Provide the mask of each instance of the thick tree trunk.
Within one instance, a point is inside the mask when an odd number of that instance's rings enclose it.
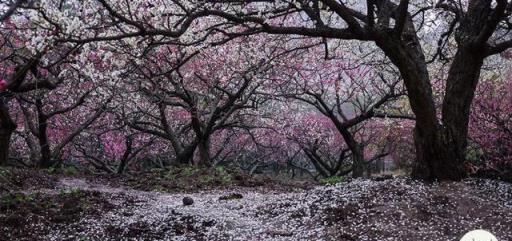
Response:
[[[414,138],[416,150],[416,163],[413,169],[412,176],[415,178],[426,180],[459,180],[465,177],[466,175],[463,164],[464,160],[464,153],[460,150],[457,149],[453,135],[446,129],[442,127],[436,131],[430,132],[424,132],[417,125],[414,131]]]
[[[209,147],[209,140],[207,139],[203,140],[201,140],[197,146],[198,150],[199,159],[197,164],[200,166],[203,166],[208,167],[212,165],[211,161]]]
[[[176,156],[176,160],[177,164],[182,165],[190,165],[191,163],[192,155],[191,155],[188,153],[178,153]]]
[[[424,100],[434,100],[430,95],[418,95],[418,91],[427,90],[423,83],[429,83],[429,76],[423,74],[426,70],[426,64],[419,43],[415,34],[409,34],[412,38],[409,42],[397,41],[402,43],[394,49],[389,39],[384,39],[378,43],[395,65],[399,68],[409,93],[409,99],[413,110],[417,117],[417,121],[414,133],[417,161],[413,173],[414,177],[430,180],[459,180],[467,175],[464,166],[468,132],[469,114],[475,91],[485,57],[487,42],[495,30],[497,25],[504,13],[507,3],[506,1],[498,1],[494,9],[490,0],[478,0],[469,2],[467,11],[462,18],[459,26],[455,33],[455,37],[458,47],[450,67],[446,84],[446,90],[443,101],[441,121],[437,121],[437,115],[435,110],[426,110],[417,104]],[[436,123],[424,122],[424,113],[428,114]],[[405,33],[416,33],[411,23]],[[405,34],[400,39],[407,41]]]
[[[183,148],[177,149],[180,151],[177,151],[176,156],[176,158],[177,164],[184,165],[191,165],[194,153],[195,150],[197,146],[197,142],[195,142]]]
[[[9,154],[10,142],[12,134],[16,130],[16,125],[10,116],[9,111],[3,99],[0,99],[0,166],[4,166],[7,165]]]
[[[442,124],[433,132],[426,133],[417,128],[414,135],[416,144],[417,165],[413,172],[413,176],[424,179],[440,179],[459,180],[467,175],[464,166],[467,143],[470,109],[474,96],[484,58],[481,54],[483,51],[477,51],[462,47],[460,47],[452,63],[447,80],[442,113]]]
[[[10,140],[14,129],[10,128],[8,128],[0,127],[0,166],[4,166],[7,165],[8,160],[9,156]]]
[[[352,158],[353,160],[353,164],[352,177],[354,178],[363,177],[366,169],[364,164],[364,160],[361,160],[360,157],[354,155]]]
[[[465,176],[464,164],[464,154],[467,135],[467,121],[469,117],[469,107],[473,97],[474,89],[481,65],[481,60],[474,60],[474,56],[470,56],[465,52],[458,52],[452,64],[447,82],[447,89],[443,111],[443,122],[439,121],[435,105],[425,59],[417,38],[411,38],[406,46],[403,41],[390,37],[382,38],[378,44],[395,65],[399,68],[408,92],[410,105],[417,119],[414,131],[414,138],[416,150],[416,161],[412,176],[416,178],[427,180],[459,180]]]
[[[352,149],[351,148],[352,154],[352,159],[353,163],[352,172],[352,176],[353,178],[364,177],[369,177],[367,168],[368,170],[364,157],[362,148],[357,144],[354,145],[358,146]]]
[[[452,136],[455,149],[458,153],[464,154],[467,147],[468,129],[471,105],[473,100],[480,75],[480,71],[484,61],[484,57],[480,54],[484,51],[476,51],[473,49],[463,49],[459,48],[459,50],[450,69],[447,81],[446,92],[443,105],[443,112],[442,120],[447,132]]]

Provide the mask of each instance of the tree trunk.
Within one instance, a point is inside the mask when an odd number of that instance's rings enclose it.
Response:
[[[121,159],[120,163],[116,172],[118,174],[123,174],[125,170],[127,165],[128,159],[123,159],[125,158]]]
[[[38,116],[38,127],[37,132],[38,130],[37,136],[39,143],[41,154],[41,159],[39,162],[39,166],[45,168],[51,167],[53,163],[52,162],[52,155],[49,141],[47,133],[47,125],[48,118],[43,112],[42,107],[42,103],[40,99],[36,99],[36,108]]]
[[[473,100],[481,69],[485,58],[488,39],[493,35],[500,20],[504,15],[507,4],[507,1],[498,1],[493,10],[492,1],[486,0],[470,1],[466,12],[462,17],[459,26],[455,32],[455,39],[458,45],[457,50],[450,67],[446,84],[446,90],[443,101],[441,121],[439,121],[435,109],[421,107],[421,101],[433,102],[428,74],[426,70],[426,62],[413,25],[409,24],[400,39],[387,36],[376,42],[399,69],[406,85],[412,109],[416,115],[417,121],[414,133],[417,160],[413,173],[414,177],[430,180],[459,180],[467,175],[464,166],[467,141],[470,106]]]
[[[174,150],[176,151],[176,158],[177,164],[184,165],[188,165],[192,164],[192,160],[193,158],[194,152],[197,146],[197,142],[193,142],[195,143],[190,144],[184,148],[179,148],[178,150]]]
[[[321,161],[315,153],[315,152],[310,150],[306,148],[302,148],[303,150],[303,151],[315,168],[319,175],[325,178],[331,176],[327,169],[326,170],[325,165],[322,164],[322,159]]]
[[[14,129],[10,128],[4,128],[2,125],[0,128],[0,166],[4,166],[7,165],[9,154],[10,140]]]
[[[4,166],[7,165],[9,154],[10,142],[12,134],[16,130],[16,125],[10,116],[9,111],[6,104],[4,103],[4,99],[0,99],[0,166]]]
[[[352,176],[353,178],[364,177],[369,177],[366,162],[364,158],[363,151],[360,144],[354,144],[358,147],[351,149],[352,153],[353,168],[352,169]]]
[[[354,178],[363,177],[364,175],[365,168],[364,164],[364,160],[361,160],[358,156],[354,155],[353,156],[353,164],[352,177]]]
[[[421,179],[460,180],[466,176],[466,171],[464,167],[465,155],[467,144],[470,109],[480,74],[480,70],[483,64],[484,57],[480,55],[483,51],[477,51],[461,46],[457,52],[449,71],[446,86],[446,92],[444,98],[442,114],[442,124],[433,132],[426,133],[416,129],[414,135],[416,146],[417,164],[413,171],[413,176]]]
[[[187,153],[179,153],[177,154],[176,155],[176,160],[177,164],[182,165],[190,165],[191,163],[190,161],[192,156]]]
[[[416,124],[414,130],[414,138],[416,150],[416,161],[412,176],[416,178],[427,180],[459,180],[466,175],[463,167],[465,138],[467,134],[467,123],[462,126],[453,125],[452,121],[445,123],[440,123],[435,106],[425,58],[418,40],[414,37],[407,43],[402,40],[391,37],[384,37],[377,43],[390,59],[399,69],[408,92],[409,101],[412,109],[416,116]],[[452,89],[448,87],[445,99],[445,106],[452,106],[455,99],[470,104],[473,96],[468,95],[466,88],[470,85],[457,85],[458,88]],[[454,77],[466,72],[480,71],[471,69],[461,62],[470,56],[457,54],[450,71],[450,76],[447,81],[448,86],[452,85],[454,80],[462,81],[461,77]],[[469,105],[465,105],[468,111],[448,113],[444,109],[443,114],[452,116],[456,120],[469,119]],[[465,65],[462,69],[460,65]],[[471,65],[476,68],[476,65]]]
[[[209,149],[209,140],[207,139],[205,139],[200,141],[197,147],[198,149],[199,160],[198,163],[199,166],[203,166],[207,167],[211,166],[211,161]]]
[[[336,125],[337,129],[343,138],[351,152],[352,158],[352,177],[355,178],[362,177],[366,177],[367,166],[364,157],[363,145],[357,142],[354,137],[348,128],[343,127],[339,125]]]
[[[457,149],[454,143],[454,138],[449,131],[442,127],[434,132],[423,132],[417,125],[414,131],[414,138],[416,150],[416,162],[411,175],[415,178],[427,180],[459,180],[465,177],[465,171],[462,164],[464,160],[463,152]]]

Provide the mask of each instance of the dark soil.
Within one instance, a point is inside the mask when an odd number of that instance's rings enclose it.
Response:
[[[175,167],[170,170],[156,170],[148,172],[130,174],[126,175],[87,175],[81,176],[91,182],[95,182],[105,184],[115,187],[127,187],[142,191],[152,191],[169,193],[184,192],[194,192],[208,190],[229,189],[235,187],[269,188],[276,191],[288,192],[293,191],[310,189],[318,185],[311,181],[283,181],[264,175],[250,175],[244,171],[220,168],[202,168],[180,167]]]
[[[47,171],[34,169],[24,169],[14,168],[0,167],[0,195],[5,193],[17,191],[22,190],[27,190],[50,189],[55,188],[58,178],[56,175],[50,175]]]
[[[8,182],[9,192],[0,193],[0,241],[59,241],[182,240],[198,241],[249,240],[275,240],[282,241],[309,240],[374,241],[378,240],[403,241],[457,240],[467,231],[483,228],[495,234],[500,241],[512,239],[512,185],[504,182],[482,179],[470,179],[459,182],[451,182],[428,184],[415,181],[408,178],[385,178],[377,180],[355,179],[334,185],[318,186],[312,189],[302,183],[289,185],[275,180],[259,181],[263,177],[236,176],[237,172],[218,169],[177,169],[173,171],[151,172],[136,176],[106,176],[42,172],[30,170],[10,170]],[[194,201],[184,206],[183,199],[189,197]],[[22,178],[30,179],[31,173],[38,184]],[[245,187],[247,183],[254,186]]]
[[[59,194],[37,193],[31,193],[29,194],[18,192],[7,194],[0,197],[0,241],[16,240],[25,241],[39,240],[42,236],[46,235],[52,230],[66,227],[67,228],[71,227],[83,217],[95,218],[99,217],[108,210],[116,208],[117,207],[108,200],[114,197],[109,197],[99,192],[89,191],[84,191],[77,189],[72,189],[68,190],[62,190]]]
[[[121,209],[121,215],[129,219],[135,217],[131,209],[136,209],[148,201],[121,192],[97,191],[93,189],[103,186],[125,190],[132,190],[163,193],[194,193],[200,191],[246,187],[266,189],[282,192],[312,188],[314,183],[292,182],[287,183],[262,176],[252,176],[240,171],[209,168],[178,168],[168,171],[161,170],[127,175],[113,175],[91,174],[66,169],[46,170],[31,169],[1,168],[0,173],[0,241],[34,241],[47,240],[59,230],[55,240],[158,240],[170,235],[185,236],[193,240],[205,240],[205,230],[216,225],[216,220],[199,220],[195,217],[175,210],[170,210],[171,214],[158,224],[142,220],[125,225],[108,224],[102,226],[97,234],[79,235],[83,232],[87,232],[84,227],[83,220],[102,220],[107,213]],[[64,187],[58,180],[70,178],[76,180],[86,180],[88,187]],[[241,199],[243,195],[236,193],[231,193],[220,198],[220,200]]]

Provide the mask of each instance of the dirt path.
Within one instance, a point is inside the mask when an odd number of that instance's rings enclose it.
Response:
[[[77,188],[81,190],[98,192],[115,195],[123,195],[135,205],[125,205],[121,202],[116,202],[117,198],[113,198],[114,204],[119,207],[114,210],[109,210],[101,220],[81,220],[81,226],[89,233],[95,233],[98,227],[104,226],[129,227],[125,230],[116,230],[130,237],[130,232],[137,228],[141,231],[147,231],[152,230],[145,236],[154,236],[149,238],[158,238],[158,240],[188,240],[192,239],[205,240],[291,240],[303,239],[308,240],[315,239],[321,235],[322,229],[314,230],[300,230],[293,226],[293,220],[288,216],[293,213],[282,213],[268,215],[266,208],[280,202],[289,202],[304,199],[306,193],[280,193],[269,190],[265,193],[261,191],[254,191],[249,188],[237,188],[229,191],[225,190],[207,191],[190,194],[167,194],[155,192],[146,192],[120,188],[113,188],[101,185],[88,183],[82,179],[63,179],[59,181],[62,188]],[[194,201],[194,205],[184,206],[183,197],[191,197]],[[298,208],[289,206],[291,210]]]
[[[90,183],[82,179],[66,179],[59,180],[57,190],[45,195],[59,195],[50,197],[42,195],[35,198],[60,201],[56,208],[62,211],[51,214],[39,214],[37,210],[27,213],[27,219],[35,220],[22,232],[16,233],[15,228],[3,230],[11,233],[8,240],[196,240],[349,240],[405,240],[455,240],[467,231],[480,228],[489,230],[498,236],[498,240],[512,240],[512,185],[502,182],[483,180],[468,180],[464,182],[428,185],[402,178],[382,181],[357,180],[332,186],[323,186],[307,191],[285,193],[271,190],[244,188],[208,191],[186,194],[179,193],[173,194],[137,191],[129,188],[115,188],[99,184]],[[75,215],[75,219],[65,219],[60,223],[50,218],[63,213]],[[43,232],[39,239],[27,238],[26,232]],[[187,206],[182,205],[184,196],[194,199],[194,204]],[[74,211],[73,206],[80,206],[79,211]],[[3,217],[0,213],[0,232]]]

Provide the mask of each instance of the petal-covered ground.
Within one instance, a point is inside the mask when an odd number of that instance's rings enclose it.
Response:
[[[48,209],[55,212],[40,212],[34,207],[25,208],[23,219],[13,225],[12,215],[17,213],[4,205],[0,214],[0,240],[167,240],[362,240],[457,240],[467,231],[483,228],[492,232],[501,240],[512,240],[512,185],[504,182],[476,179],[471,179],[457,183],[424,184],[405,178],[398,178],[381,181],[358,179],[332,186],[322,186],[306,191],[286,192],[263,188],[238,188],[187,193],[166,193],[138,191],[126,188],[114,188],[100,184],[92,184],[82,179],[60,179],[58,190],[42,190],[30,197],[38,205],[49,205]],[[191,197],[195,203],[187,206],[183,205],[183,197]],[[63,216],[60,220],[50,216]]]

